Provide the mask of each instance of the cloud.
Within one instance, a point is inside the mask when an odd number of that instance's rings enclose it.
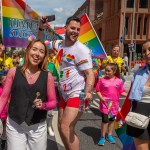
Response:
[[[51,26],[60,25],[64,26],[65,23],[67,18],[70,16],[72,16],[75,12],[85,1],[86,0],[60,0],[62,1],[54,0],[26,0],[27,3],[35,10],[41,15],[51,15],[55,14],[55,16],[56,20],[52,22],[50,22]]]
[[[56,8],[52,9],[56,12],[60,12],[59,13],[63,12],[63,8]]]

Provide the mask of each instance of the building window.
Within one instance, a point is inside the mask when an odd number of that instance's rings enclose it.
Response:
[[[148,0],[140,0],[139,3],[139,8],[148,8]]]
[[[134,0],[127,0],[127,8],[133,8],[134,6]]]
[[[100,27],[99,31],[99,35],[98,33],[99,37],[100,41],[102,38],[102,29]]]
[[[140,33],[141,21],[142,18],[140,16],[138,19],[138,26],[137,31],[137,35],[141,34]]]
[[[144,21],[144,26],[143,35],[146,35],[147,27],[147,20],[149,19],[145,18]]]
[[[125,20],[125,32],[124,30],[125,34],[126,36],[128,32],[128,29],[129,17],[126,17]]]
[[[121,0],[118,0],[118,10],[122,9],[121,8]]]

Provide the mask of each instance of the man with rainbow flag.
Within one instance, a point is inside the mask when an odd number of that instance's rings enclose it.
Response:
[[[50,43],[50,49],[53,49],[57,51],[56,64],[56,68],[58,69],[59,77],[60,88],[62,97],[60,101],[59,107],[58,126],[59,132],[66,149],[75,150],[79,150],[79,141],[77,136],[75,133],[75,126],[78,120],[81,116],[83,114],[79,110],[80,105],[81,101],[79,98],[80,93],[84,90],[85,94],[84,101],[87,101],[92,100],[92,94],[94,82],[94,74],[92,68],[92,60],[91,51],[84,45],[77,40],[78,36],[79,36],[81,23],[80,19],[72,16],[67,19],[65,29],[65,39],[62,41],[58,40]],[[43,34],[43,30],[45,26],[46,28],[46,23],[44,24],[43,25],[42,20],[46,18],[43,17],[40,22],[39,30],[38,34],[38,38],[41,38]],[[86,78],[86,83],[85,80],[85,76]]]

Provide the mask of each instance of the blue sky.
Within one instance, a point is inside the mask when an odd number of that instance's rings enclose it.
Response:
[[[26,0],[24,1],[28,4],[41,15],[43,16],[44,15],[51,15],[55,14],[55,18],[56,20],[50,23],[52,27],[55,26],[63,26],[65,23],[66,19],[70,16],[74,14],[74,12],[87,0]]]

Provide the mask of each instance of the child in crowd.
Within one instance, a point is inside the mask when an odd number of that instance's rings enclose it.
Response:
[[[54,63],[56,58],[56,56],[55,51],[51,50],[49,50],[49,53],[48,62],[50,62]]]
[[[6,105],[3,110],[3,111],[0,116],[1,121],[2,119],[3,130],[1,138],[1,150],[5,150],[6,148],[6,125],[7,113],[7,109],[8,105]],[[3,88],[3,86],[6,76],[0,76],[0,95],[1,95]]]
[[[127,96],[127,94],[125,91],[124,85],[121,79],[120,78],[120,74],[119,70],[118,65],[113,63],[108,63],[105,69],[105,77],[99,79],[99,80],[96,87],[96,91],[98,96],[100,100],[100,111],[102,115],[101,134],[101,136],[99,140],[98,145],[104,145],[105,141],[106,138],[110,143],[114,143],[116,142],[114,138],[112,137],[112,133],[114,128],[114,124],[115,118],[119,110],[119,99],[120,95],[125,96]],[[108,136],[106,137],[106,134],[108,128]]]

